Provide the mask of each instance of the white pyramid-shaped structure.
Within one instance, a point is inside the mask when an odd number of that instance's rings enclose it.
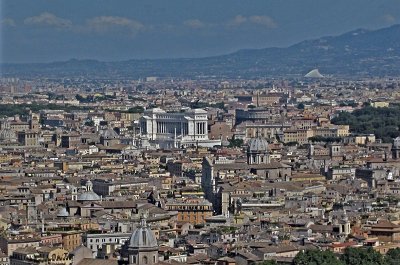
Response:
[[[309,78],[321,78],[325,77],[321,74],[320,73],[318,69],[314,69],[312,70],[305,75],[304,77]]]

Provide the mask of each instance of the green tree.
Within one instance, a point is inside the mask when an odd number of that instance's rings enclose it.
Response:
[[[229,147],[241,147],[243,144],[243,140],[241,139],[234,139],[233,137],[227,141],[229,141]]]
[[[293,264],[296,265],[344,265],[341,261],[337,259],[333,252],[326,250],[327,251],[315,250],[307,250],[303,252],[299,252],[294,259]]]
[[[400,264],[400,248],[395,248],[397,249],[391,249],[386,253],[385,260],[387,265],[396,265]]]
[[[144,112],[144,108],[141,106],[134,106],[136,107],[129,108],[128,113],[142,113]]]
[[[381,254],[370,247],[366,248],[346,248],[343,255],[341,256],[341,260],[344,264],[349,265],[385,265],[385,260],[382,254]]]
[[[90,120],[85,122],[85,126],[89,126],[92,127],[95,125],[94,121]]]
[[[400,130],[399,132],[400,124],[400,106],[395,106],[379,108],[374,108],[369,106],[361,109],[356,110],[351,113],[345,112],[340,112],[337,117],[332,119],[332,123],[340,125],[340,124],[349,125],[350,127],[350,131],[354,133],[369,134],[375,134],[376,137],[383,140],[383,142],[392,142],[392,138],[395,138],[400,135]]]
[[[305,107],[304,103],[299,103],[297,106],[297,108],[303,110]]]

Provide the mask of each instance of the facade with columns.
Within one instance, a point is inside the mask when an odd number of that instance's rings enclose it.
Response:
[[[148,138],[150,142],[160,148],[173,148],[194,146],[211,147],[217,145],[221,145],[221,140],[210,140],[208,137],[208,122],[207,113],[205,110],[199,109],[187,110],[183,112],[170,113],[158,108],[146,110],[140,121],[140,125],[141,135]]]

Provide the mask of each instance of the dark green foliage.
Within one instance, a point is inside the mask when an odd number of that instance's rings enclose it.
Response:
[[[85,126],[88,126],[93,127],[94,125],[94,121],[90,120],[85,122]]]
[[[392,142],[392,138],[400,137],[400,130],[399,132],[400,122],[400,106],[379,108],[375,108],[368,106],[361,109],[357,110],[351,113],[346,112],[342,112],[336,117],[332,119],[332,123],[337,124],[346,124],[350,125],[350,131],[354,133],[369,134],[374,134],[377,138],[382,140],[387,143]]]
[[[298,109],[302,109],[301,110],[305,108],[305,107],[304,103],[299,103],[297,106]]]
[[[396,265],[400,264],[400,248],[395,248],[397,249],[392,249],[387,252],[385,258],[386,264],[389,265]]]
[[[294,259],[293,264],[296,265],[345,265],[341,261],[337,259],[333,252],[326,250],[328,251],[312,250],[307,250],[303,252],[299,252]]]
[[[210,104],[206,102],[197,101],[189,104],[189,107],[193,109],[204,108],[210,107],[217,108],[224,110],[226,110],[224,102],[214,103],[216,104]]]
[[[134,106],[136,107],[129,108],[128,113],[142,113],[144,112],[144,108],[141,106]]]
[[[116,97],[111,95],[105,95],[99,96],[89,95],[85,97],[84,97],[79,94],[78,94],[74,97],[81,103],[90,103],[97,102],[101,101],[108,100],[116,99]]]
[[[341,138],[339,137],[328,137],[318,136],[314,136],[307,139],[312,142],[329,142],[327,143],[334,142],[340,142],[341,140]]]
[[[137,101],[146,102],[146,100],[144,98],[132,96],[128,96],[128,99]]]
[[[284,143],[285,146],[295,146],[299,144],[298,142],[294,141],[290,142]]]
[[[372,248],[346,248],[344,253],[341,257],[340,260],[346,265],[384,265],[386,264],[383,255],[376,251]]]
[[[229,147],[241,147],[243,144],[243,140],[241,139],[235,139],[232,137],[229,141]]]
[[[81,96],[81,95],[78,94],[74,97],[81,103],[89,103],[94,102],[94,97],[90,95],[86,97]]]
[[[33,103],[35,104],[0,104],[0,116],[26,115],[28,115],[30,109],[33,112],[38,112],[42,110],[64,110],[68,112],[75,110],[83,110],[87,108],[82,107],[66,105],[48,104],[39,104]]]
[[[356,107],[358,106],[358,103],[354,102],[341,102],[339,105],[343,107],[343,106],[347,106]]]

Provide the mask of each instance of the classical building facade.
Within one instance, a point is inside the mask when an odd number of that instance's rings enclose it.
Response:
[[[143,116],[140,120],[140,125],[141,135],[148,138],[150,142],[160,148],[171,148],[195,146],[210,147],[217,145],[221,145],[221,139],[211,140],[208,137],[208,124],[207,113],[205,110],[199,109],[188,110],[183,112],[170,113],[158,108],[145,111]]]
[[[178,212],[177,219],[179,221],[185,222],[189,222],[192,224],[204,224],[206,218],[211,217],[213,213],[212,203],[211,203],[206,200],[202,198],[188,198],[186,199],[178,199],[170,200],[166,202],[166,209],[169,211],[174,211]]]

